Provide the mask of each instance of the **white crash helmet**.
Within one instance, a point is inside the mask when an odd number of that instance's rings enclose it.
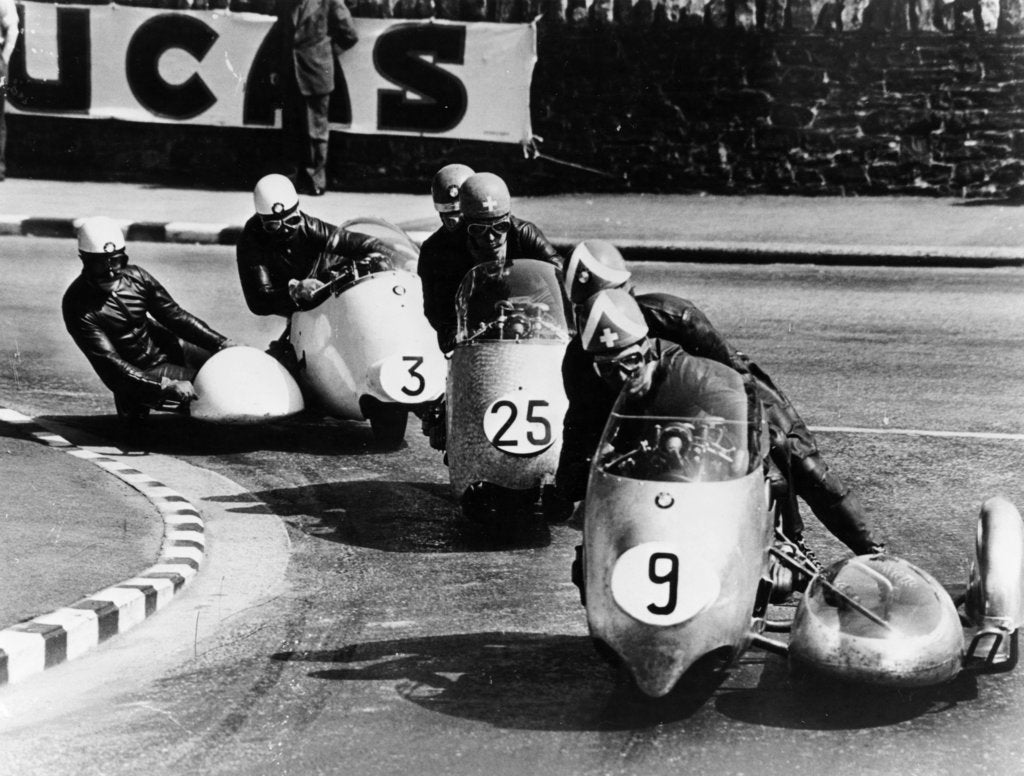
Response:
[[[125,250],[125,240],[123,232],[118,223],[109,217],[97,216],[84,219],[80,224],[77,231],[78,248],[80,253],[91,254],[114,254]]]
[[[441,213],[458,213],[460,209],[459,195],[462,184],[471,176],[476,173],[473,169],[463,164],[454,163],[444,166],[433,177],[431,189],[435,210]]]
[[[629,293],[621,289],[612,288],[601,291],[586,300],[583,312],[583,330],[581,336],[583,348],[588,353],[598,355],[613,354],[646,339],[649,332],[648,327],[638,303]]]
[[[619,250],[609,242],[599,239],[588,239],[578,244],[572,253],[564,278],[564,286],[567,296],[574,305],[582,304],[587,298],[600,291],[611,288],[623,288],[629,282],[631,275]]]
[[[298,205],[298,196],[292,182],[285,175],[275,174],[269,174],[260,179],[255,186],[253,194],[256,213],[262,216],[282,216],[296,209]]]

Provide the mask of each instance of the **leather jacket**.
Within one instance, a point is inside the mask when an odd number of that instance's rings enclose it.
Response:
[[[107,292],[90,285],[82,274],[71,283],[62,299],[62,310],[65,326],[102,381],[113,393],[144,402],[158,401],[162,394],[160,380],[147,377],[144,372],[168,361],[179,338],[210,351],[219,350],[227,338],[212,329],[204,322],[181,308],[159,282],[145,270],[135,265],[128,265],[123,269],[118,289]]]
[[[457,323],[455,298],[463,277],[480,262],[473,256],[468,243],[469,238],[464,225],[452,232],[442,227],[424,241],[419,252],[418,271],[423,287],[425,317],[437,333],[440,347],[447,352],[452,349]],[[510,216],[511,225],[506,244],[506,256],[511,259],[534,259],[553,264],[560,274],[563,270],[563,260],[538,227],[530,222]]]
[[[254,214],[245,224],[236,248],[237,265],[241,286],[248,307],[255,315],[278,315],[287,317],[302,307],[289,296],[288,284],[290,280],[301,280],[309,277],[320,254],[325,252],[337,227],[300,211],[303,218],[295,233],[286,239],[278,239],[263,230],[259,216]],[[383,248],[375,238],[346,230],[338,230],[338,235],[330,250],[348,256],[361,257]]]

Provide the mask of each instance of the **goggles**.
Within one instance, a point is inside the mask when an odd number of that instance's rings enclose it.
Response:
[[[295,230],[302,224],[302,214],[298,212],[293,212],[283,217],[271,216],[261,216],[261,225],[263,230],[268,233],[275,234],[285,229],[290,230]]]
[[[123,270],[129,261],[127,255],[123,250],[112,254],[82,254],[85,273],[91,276],[100,277]]]
[[[595,356],[593,367],[600,378],[607,379],[619,375],[629,377],[645,364],[647,356],[646,349],[638,348],[624,354],[620,354],[613,357],[601,356]]]
[[[491,233],[499,236],[507,234],[511,228],[511,223],[508,217],[494,222],[486,223],[480,223],[476,222],[467,224],[467,231],[469,235],[476,238]]]

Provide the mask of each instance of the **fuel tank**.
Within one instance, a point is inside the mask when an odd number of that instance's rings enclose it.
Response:
[[[444,393],[447,363],[436,342],[436,335],[424,317],[422,288],[418,275],[402,270],[392,270],[368,275],[332,294],[315,309],[293,313],[290,338],[299,362],[300,378],[308,391],[328,414],[344,419],[365,420],[360,401],[365,395],[385,404],[414,405],[435,400]]]
[[[278,361],[264,352],[248,346],[236,346],[217,352],[203,365],[193,382],[198,398],[190,404],[191,417],[207,422],[231,424],[250,424],[264,422],[293,415],[304,409],[303,399],[296,381]]]
[[[544,477],[553,477],[561,448],[562,421],[568,405],[561,378],[561,365],[566,345],[565,341],[531,339],[527,340],[485,340],[458,346],[452,354],[447,381],[448,462],[453,493],[459,499],[471,484],[482,482],[513,490],[525,490],[539,486]]]
[[[587,617],[591,635],[607,644],[621,657],[642,692],[654,698],[668,694],[685,671],[706,654],[726,647],[735,658],[750,644],[758,583],[767,572],[773,524],[764,477],[759,467],[741,478],[715,482],[658,482],[614,475],[595,467],[591,474],[585,505],[584,556]]]
[[[889,686],[929,686],[953,679],[961,668],[964,645],[963,631],[953,600],[930,574],[904,560],[887,554],[857,556],[836,563],[812,581],[796,611],[790,636],[789,657],[793,669],[805,669],[844,681]]]
[[[995,663],[1008,663],[1011,659],[1011,642],[1006,637],[1016,632],[1024,621],[1024,527],[1018,509],[1005,498],[996,497],[986,500],[981,509],[977,523],[975,560],[970,571],[965,608],[966,616],[981,630],[972,645],[971,656],[982,658],[991,653]]]

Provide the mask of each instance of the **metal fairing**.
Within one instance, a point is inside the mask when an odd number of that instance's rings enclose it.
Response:
[[[896,556],[878,554],[847,559],[836,563],[811,582],[793,620],[788,655],[793,668],[806,668],[840,680],[890,686],[927,686],[948,681],[960,671],[964,645],[963,631],[954,602],[932,575]],[[859,611],[845,597],[869,612]],[[827,582],[845,595],[836,595]]]
[[[773,520],[760,467],[742,478],[721,482],[657,482],[616,476],[595,467],[591,474],[586,502],[584,538],[587,616],[591,635],[604,641],[624,660],[642,692],[654,698],[669,693],[684,672],[705,654],[726,646],[736,658],[750,643],[758,582],[767,572]],[[668,583],[657,571],[658,558],[672,558],[677,576]],[[630,555],[639,555],[640,564],[629,562]]]
[[[373,273],[330,297],[313,310],[296,312],[292,316],[290,338],[300,364],[303,384],[329,414],[346,419],[364,419],[360,404],[361,397],[371,396],[386,404],[416,404],[437,399],[443,394],[447,363],[436,343],[436,336],[423,315],[422,285],[417,275],[400,270]]]
[[[1011,661],[1009,636],[1024,623],[1024,526],[1017,508],[1003,497],[989,498],[982,506],[977,523],[975,562],[971,566],[965,606],[967,617],[980,629],[971,646],[970,657],[984,658],[990,653],[997,664]]]
[[[568,405],[561,377],[561,364],[567,343],[554,340],[529,340],[519,341],[484,340],[456,347],[450,360],[447,384],[448,461],[453,492],[457,499],[475,482],[484,482],[514,490],[526,490],[538,486],[545,477],[553,477],[561,448],[562,422]],[[543,439],[549,444],[526,454],[515,454],[516,446],[500,447],[490,440],[485,426],[486,414],[494,412],[495,402],[504,397],[525,408],[532,403],[546,427],[537,423],[523,427],[524,434]],[[528,410],[520,411],[515,423],[526,422]],[[510,420],[510,415],[502,414],[503,419]]]

